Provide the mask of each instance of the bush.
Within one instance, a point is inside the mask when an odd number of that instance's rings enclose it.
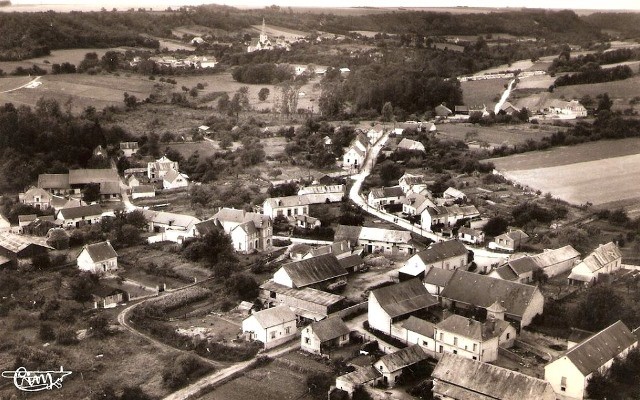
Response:
[[[183,387],[188,383],[203,375],[211,369],[209,365],[205,363],[193,354],[182,354],[176,358],[172,364],[167,364],[162,373],[163,384],[169,388],[174,390]]]
[[[79,343],[77,337],[75,330],[71,328],[62,328],[57,332],[56,336],[56,340],[58,344],[65,345],[71,345]]]
[[[56,337],[53,327],[50,323],[41,323],[40,326],[39,333],[39,337],[42,341],[47,342],[54,340]]]

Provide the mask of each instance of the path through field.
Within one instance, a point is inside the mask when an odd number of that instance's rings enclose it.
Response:
[[[18,87],[12,89],[1,91],[0,92],[1,93],[8,93],[24,88],[34,88],[40,85],[41,83],[39,81],[42,76],[38,76],[33,79],[27,83],[24,84]]]

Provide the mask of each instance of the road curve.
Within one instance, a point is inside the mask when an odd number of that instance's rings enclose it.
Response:
[[[40,80],[42,76],[38,76],[36,77],[30,81],[16,88],[11,89],[3,91],[0,91],[0,93],[9,93],[27,87],[27,86]]]

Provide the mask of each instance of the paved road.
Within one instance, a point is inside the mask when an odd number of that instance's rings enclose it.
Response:
[[[0,93],[9,93],[26,87],[40,80],[42,76],[37,76],[29,82],[20,86],[16,88],[3,91],[0,91]]]

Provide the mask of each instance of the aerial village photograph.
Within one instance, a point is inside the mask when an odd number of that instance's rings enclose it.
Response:
[[[321,2],[287,0],[0,0],[0,400],[523,400],[640,399],[640,8],[638,0],[584,1],[462,0],[328,0]]]

